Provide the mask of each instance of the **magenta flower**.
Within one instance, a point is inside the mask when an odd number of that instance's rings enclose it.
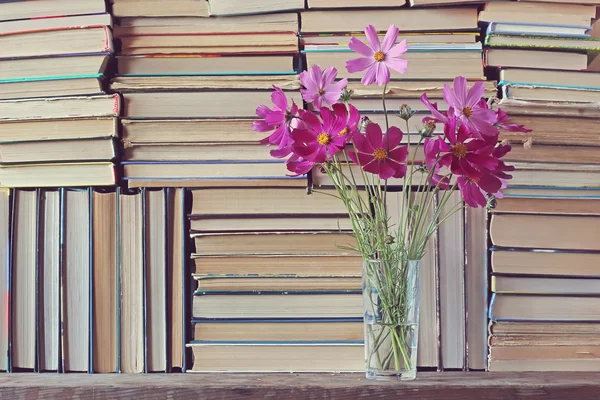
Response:
[[[360,119],[360,115],[358,111],[354,106],[350,104],[346,105],[342,103],[335,103],[332,107],[336,117],[344,121],[344,128],[337,134],[340,136],[344,136],[347,142],[352,139],[353,135],[358,131],[358,126]]]
[[[290,130],[299,126],[298,111],[298,106],[292,101],[291,107],[284,93],[280,88],[273,86],[274,90],[271,95],[271,99],[274,104],[273,110],[264,105],[259,106],[256,110],[256,113],[261,119],[253,121],[253,130],[257,132],[266,132],[274,130],[274,132],[260,141],[261,144],[274,145],[278,146],[277,150],[273,150],[269,153],[276,158],[281,158],[285,157],[291,153],[292,141],[290,137]]]
[[[438,111],[437,103],[431,103],[428,98],[426,93],[423,93],[421,97],[421,102],[432,112],[432,117],[426,117],[422,119],[423,123],[427,122],[427,121],[431,120],[437,123],[445,123],[448,121],[448,117],[447,113]]]
[[[299,79],[302,84],[305,88],[300,90],[303,98],[307,103],[312,103],[315,108],[320,108],[323,102],[328,105],[331,106],[339,100],[345,87],[346,87],[348,82],[346,78],[334,83],[337,73],[337,69],[333,67],[329,67],[324,71],[317,65],[313,65],[308,71],[304,71],[300,74]]]
[[[454,86],[452,89],[449,85],[445,84],[442,93],[445,101],[453,110],[454,114],[463,124],[467,125],[470,132],[481,137],[485,136],[489,137],[498,135],[498,130],[494,125],[497,119],[496,113],[486,107],[485,109],[479,105],[485,90],[483,83],[479,82],[474,83],[470,90],[467,93],[467,83],[466,78],[459,76],[454,79]]]
[[[407,60],[400,58],[407,50],[407,45],[405,40],[394,46],[397,39],[399,31],[394,24],[390,25],[382,43],[380,43],[375,27],[371,25],[367,26],[364,31],[370,46],[368,46],[353,36],[349,43],[349,48],[363,57],[353,59],[346,62],[346,68],[349,73],[353,73],[368,70],[360,81],[364,85],[370,85],[375,80],[378,86],[382,86],[390,81],[390,68],[401,74],[405,73],[408,64]]]
[[[311,171],[315,164],[314,162],[304,159],[293,153],[288,160],[286,160],[286,169],[294,174],[288,176],[296,176],[303,175]]]
[[[459,176],[457,180],[458,187],[465,202],[465,203],[471,207],[476,208],[479,206],[485,207],[487,204],[487,199],[484,193],[481,189],[479,185],[478,178],[474,179],[463,176]]]
[[[509,119],[508,115],[498,108],[497,113],[496,111],[497,117],[496,125],[501,128],[508,131],[515,132],[520,132],[527,133],[533,131],[524,127],[524,125],[512,124],[508,123]]]
[[[346,127],[346,119],[341,119],[335,116],[330,109],[323,107],[319,110],[322,121],[311,111],[300,110],[300,116],[304,122],[303,127],[294,129],[290,135],[293,141],[292,150],[295,154],[304,159],[316,163],[321,163],[330,159],[332,155],[344,148],[346,144],[346,137],[338,134]]]
[[[399,146],[403,136],[403,132],[399,128],[391,126],[384,135],[378,124],[372,123],[366,126],[366,135],[356,133],[353,137],[353,141],[356,152],[349,152],[348,157],[355,163],[359,165],[367,172],[378,175],[381,179],[398,178],[403,178],[406,174],[406,161],[408,146]]]
[[[488,141],[476,138],[470,132],[465,124],[460,125],[458,129],[458,135],[456,130],[457,121],[455,116],[452,116],[445,125],[444,129],[445,137],[449,143],[445,142],[441,137],[437,139],[437,148],[440,152],[436,154],[431,150],[426,154],[429,158],[427,161],[428,168],[432,164],[431,157],[435,156],[439,166],[448,166],[453,174],[464,176],[475,179],[479,179],[483,175],[483,171],[489,171],[493,170],[498,166],[499,160],[491,156],[495,143],[492,144]]]

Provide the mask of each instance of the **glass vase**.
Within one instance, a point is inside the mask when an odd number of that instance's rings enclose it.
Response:
[[[363,280],[364,332],[366,375],[367,379],[382,380],[398,379],[403,380],[414,380],[416,376],[419,311],[419,291],[422,260],[395,260],[363,259]]]

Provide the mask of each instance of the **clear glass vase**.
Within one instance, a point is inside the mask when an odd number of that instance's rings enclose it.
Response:
[[[419,289],[421,273],[421,260],[395,260],[363,259],[363,291],[366,377],[369,379],[384,380],[398,379],[403,380],[414,380],[416,376],[419,311]]]

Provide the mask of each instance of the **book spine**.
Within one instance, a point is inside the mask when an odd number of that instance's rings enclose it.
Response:
[[[44,203],[42,200],[43,193],[41,189],[37,188],[36,191],[36,209],[35,246],[36,250],[35,259],[35,355],[34,372],[41,372],[42,346],[41,344],[43,339],[41,317],[43,315],[43,311],[40,306],[40,298],[43,292],[40,287],[43,280],[40,276],[40,272],[43,262],[39,259],[43,256],[41,251],[43,240],[43,234],[41,225],[41,221],[43,217],[43,213],[42,208]]]
[[[65,258],[65,238],[66,234],[65,229],[66,188],[60,188],[59,213],[59,277],[59,285],[58,318],[58,360],[57,373],[65,373],[64,341],[63,330],[63,317],[65,313],[64,296]]]
[[[180,215],[181,224],[180,228],[181,232],[182,251],[181,255],[182,283],[182,312],[183,316],[182,321],[182,337],[181,339],[184,346],[182,346],[182,373],[187,373],[187,349],[185,345],[188,341],[188,329],[191,329],[191,323],[187,322],[192,320],[189,314],[189,309],[187,295],[190,291],[189,284],[189,277],[190,275],[188,271],[189,261],[187,257],[187,245],[189,238],[187,226],[186,205],[186,196],[187,192],[185,188],[179,188],[181,205],[181,217]]]
[[[440,252],[439,233],[439,229],[436,229],[434,234],[435,244],[434,265],[435,263],[435,284],[436,306],[436,340],[438,360],[437,365],[437,371],[442,372],[444,368],[441,341],[441,319],[440,290]],[[435,216],[438,212],[439,202],[439,198],[438,193],[433,193],[433,212]]]
[[[147,242],[149,234],[147,219],[148,219],[148,215],[147,211],[148,207],[148,201],[147,188],[142,188],[141,193],[141,204],[142,244],[141,242],[142,250],[142,303],[143,325],[143,341],[144,363],[143,372],[148,374],[148,324],[147,324],[149,315],[148,312],[148,291],[147,287],[148,279],[147,277],[148,273],[148,258],[147,256],[148,246]]]
[[[116,258],[116,315],[116,353],[117,351],[116,360],[116,373],[121,373],[121,188],[117,186],[116,191]]]
[[[172,340],[169,327],[170,323],[172,309],[170,306],[171,301],[170,280],[172,279],[170,271],[172,271],[171,264],[171,254],[172,250],[169,225],[172,219],[171,204],[170,200],[172,195],[172,188],[166,188],[163,192],[164,226],[164,261],[164,281],[165,311],[164,315],[165,337],[165,373],[170,373],[172,368],[170,344]]]
[[[93,233],[94,229],[93,216],[94,205],[93,198],[93,188],[89,187],[87,190],[88,196],[88,239],[89,243],[88,256],[88,331],[89,338],[88,345],[88,373],[93,374],[94,372],[94,328],[94,311],[93,313],[94,305],[93,291],[94,285],[94,275],[93,271],[94,267],[94,237]]]
[[[7,327],[8,349],[6,357],[6,368],[8,372],[12,372],[12,367],[13,363],[12,358],[12,341],[13,337],[12,333],[13,317],[13,306],[14,297],[12,288],[12,284],[14,267],[14,253],[16,249],[15,243],[16,197],[16,190],[12,190],[9,203],[10,203],[9,212],[9,242],[7,259],[8,265],[7,300],[7,320]]]

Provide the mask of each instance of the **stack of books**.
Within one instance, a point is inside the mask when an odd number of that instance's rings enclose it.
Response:
[[[193,276],[197,286],[193,299],[193,340],[190,344],[194,355],[193,371],[297,372],[306,371],[364,371],[361,275],[361,258],[341,247],[356,244],[350,233],[350,221],[342,203],[334,197],[316,194],[308,195],[300,188],[230,188],[193,189],[190,228],[196,251],[191,254],[196,272]]]
[[[124,96],[125,108],[123,121],[124,177],[130,187],[192,187],[222,185],[225,179],[232,185],[274,184],[291,185],[283,160],[272,159],[269,149],[259,143],[262,137],[251,129],[257,105],[269,103],[273,84],[281,87],[298,105],[302,105],[297,74],[300,64],[298,52],[298,14],[288,12],[272,14],[204,18],[175,14],[151,18],[140,8],[135,16],[124,14],[114,32],[122,45],[117,60],[118,73],[110,88]],[[305,185],[306,179],[296,178],[298,186]]]
[[[5,189],[0,192],[0,232],[1,246],[2,260],[9,260],[0,264],[0,319],[4,321],[0,336],[0,370],[114,373],[164,372],[185,368],[184,337],[188,324],[184,323],[185,303],[184,277],[186,273],[184,210],[184,192],[180,189],[167,189],[129,193],[112,190],[62,189],[15,190]]]
[[[58,0],[53,2],[41,1],[0,3],[0,185],[22,187],[115,185],[115,176],[113,162],[116,155],[113,139],[117,134],[115,119],[121,110],[119,96],[104,95],[104,75],[108,68],[112,50],[111,18],[103,0],[93,0],[80,3],[70,0]]]
[[[525,371],[598,370],[600,366],[597,356],[600,288],[598,284],[599,247],[600,155],[596,126],[600,117],[597,104],[600,99],[600,74],[586,71],[589,52],[600,50],[600,40],[591,37],[592,21],[596,14],[596,6],[537,2],[496,2],[487,4],[479,19],[489,23],[486,36],[486,62],[488,66],[499,67],[499,84],[503,99],[496,105],[511,115],[511,122],[524,125],[534,131],[528,134],[503,132],[500,138],[513,143],[513,150],[505,157],[517,167],[504,198],[497,200],[490,224],[492,284],[493,295],[490,307],[489,371]]]

